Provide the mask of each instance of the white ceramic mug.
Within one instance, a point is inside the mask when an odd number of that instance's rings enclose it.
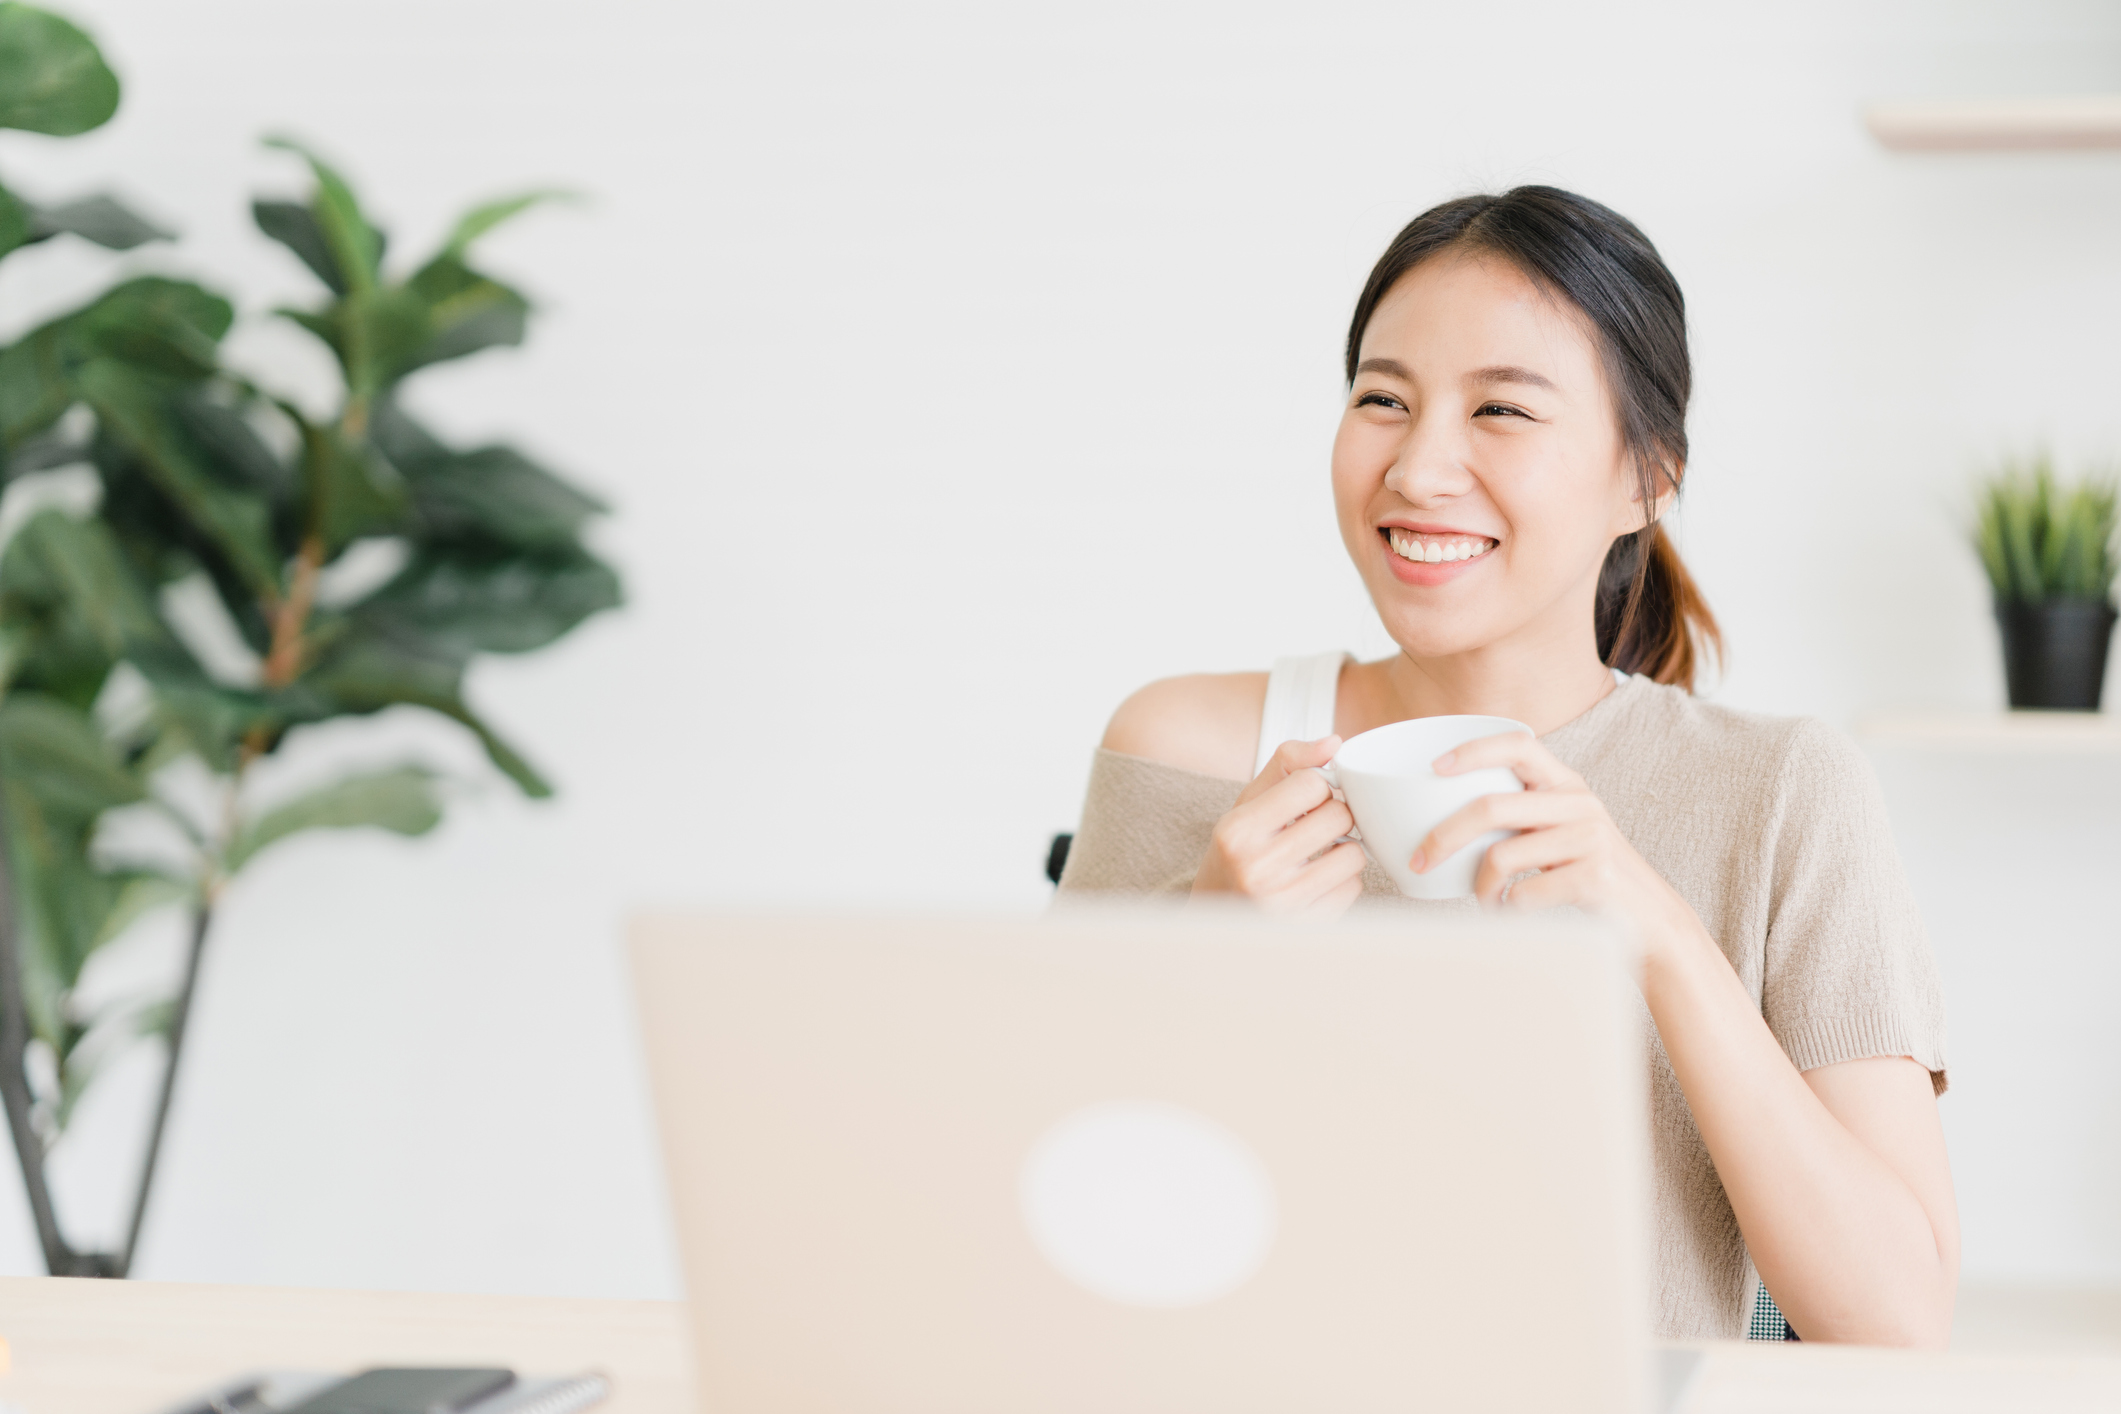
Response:
[[[1383,869],[1403,894],[1417,899],[1452,899],[1472,896],[1476,874],[1489,847],[1517,832],[1493,831],[1477,837],[1447,859],[1416,875],[1408,866],[1412,853],[1431,830],[1468,803],[1487,795],[1524,790],[1523,782],[1509,768],[1493,767],[1442,777],[1430,767],[1436,758],[1467,742],[1500,734],[1531,731],[1524,723],[1497,717],[1453,715],[1411,719],[1361,733],[1344,743],[1323,774],[1342,794],[1356,822],[1357,836],[1369,858]]]

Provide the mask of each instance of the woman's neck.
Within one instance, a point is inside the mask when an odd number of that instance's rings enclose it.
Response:
[[[1559,645],[1493,645],[1473,652],[1423,659],[1404,650],[1392,659],[1351,667],[1343,680],[1345,705],[1339,716],[1344,735],[1409,718],[1442,715],[1491,715],[1523,721],[1541,736],[1581,715],[1616,688],[1611,670],[1599,659],[1594,642],[1569,645],[1569,651],[1555,651]]]

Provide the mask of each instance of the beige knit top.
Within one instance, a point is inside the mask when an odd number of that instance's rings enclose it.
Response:
[[[1543,741],[1558,759],[1582,775],[1632,845],[1687,900],[1756,999],[1771,1030],[1800,1071],[1873,1056],[1909,1056],[1929,1069],[1939,1094],[1945,1086],[1943,1009],[1934,963],[1896,853],[1881,796],[1868,764],[1851,741],[1817,720],[1769,717],[1718,707],[1637,675]],[[1755,1280],[1738,1225],[1648,1012],[1637,997],[1650,1084],[1654,1172],[1653,1325],[1662,1338],[1742,1337]],[[1180,894],[1188,890],[1215,822],[1234,805],[1242,783],[1099,749],[1082,818],[1060,885],[1063,893]],[[1363,906],[1419,910],[1471,906],[1406,900],[1373,864],[1365,870]]]

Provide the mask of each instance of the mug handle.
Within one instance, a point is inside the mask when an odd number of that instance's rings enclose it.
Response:
[[[1322,766],[1314,768],[1328,784],[1334,798],[1345,804],[1346,799],[1332,761]],[[1351,825],[1349,833],[1336,839],[1335,843],[1362,843],[1362,837],[1358,827]]]

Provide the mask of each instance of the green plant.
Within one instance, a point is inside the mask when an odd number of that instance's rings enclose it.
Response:
[[[2113,479],[2089,479],[2069,488],[2058,487],[2050,460],[2042,454],[2025,465],[2011,464],[1981,487],[1974,538],[1998,603],[2036,603],[2059,599],[2107,600],[2116,577],[2117,506],[2121,506],[2121,486]]]
[[[526,795],[551,788],[464,700],[465,669],[476,654],[534,651],[621,600],[617,578],[580,538],[600,504],[509,446],[454,447],[412,418],[397,397],[403,380],[428,365],[523,340],[529,306],[523,295],[469,263],[473,242],[539,196],[487,204],[466,215],[439,251],[407,273],[386,270],[383,237],[341,175],[283,140],[306,160],[315,188],[308,201],[259,200],[253,216],[324,284],[325,298],[286,314],[336,354],[344,390],[330,415],[316,415],[224,365],[219,349],[234,310],[199,284],[135,277],[0,349],[0,474],[9,494],[39,505],[0,553],[0,1091],[49,1271],[123,1276],[138,1245],[202,951],[225,883],[272,844],[307,829],[374,827],[417,836],[439,821],[443,803],[436,774],[409,762],[345,777],[291,799],[258,801],[252,769],[314,724],[411,705],[461,723]],[[45,1176],[46,1156],[101,1067],[134,1040],[164,1037],[168,1061],[125,1238],[114,1252],[78,1251],[62,1234]],[[92,129],[115,111],[119,86],[90,40],[63,20],[17,3],[0,3],[0,124],[61,136]],[[173,990],[92,1007],[79,989],[87,963],[148,913],[174,906],[189,914],[184,972]],[[0,191],[0,253],[65,231],[119,249],[162,234],[106,197],[49,208]]]

